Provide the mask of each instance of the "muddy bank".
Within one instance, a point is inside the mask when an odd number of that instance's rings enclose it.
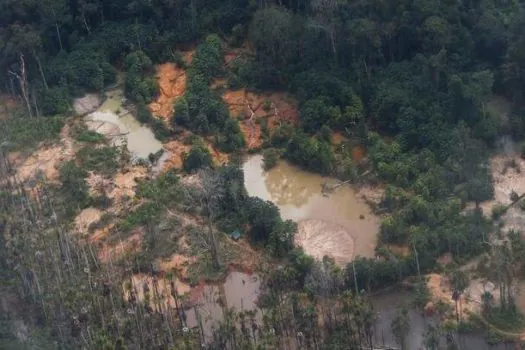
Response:
[[[297,235],[297,243],[303,246],[308,254],[319,257],[327,252],[341,264],[349,262],[354,256],[373,257],[379,229],[379,218],[372,213],[368,205],[352,188],[345,186],[338,187],[330,195],[324,196],[321,191],[323,185],[326,181],[335,183],[335,179],[326,178],[319,175],[304,171],[284,161],[279,162],[277,166],[265,173],[262,168],[262,156],[256,155],[248,159],[243,165],[246,189],[251,196],[257,196],[265,200],[270,200],[278,206],[282,217],[299,223],[300,231]]]
[[[76,98],[73,103],[73,108],[76,114],[80,116],[84,116],[97,110],[103,101],[98,94],[87,94],[80,98]]]
[[[264,121],[270,131],[284,122],[294,123],[298,123],[298,108],[297,103],[292,97],[285,93],[270,92],[258,94],[241,89],[242,90],[229,90],[224,93],[222,97],[230,112],[231,117],[240,119],[239,125],[246,142],[246,148],[253,149],[260,147],[263,141],[262,134],[262,123]],[[220,86],[221,81],[217,81],[213,84]]]
[[[168,122],[169,122],[174,113],[174,104],[179,97],[183,96],[186,90],[186,82],[187,78],[184,69],[172,63],[163,63],[165,64],[158,65],[156,69],[156,76],[160,89],[160,93],[156,100],[149,104],[149,108],[153,115]]]

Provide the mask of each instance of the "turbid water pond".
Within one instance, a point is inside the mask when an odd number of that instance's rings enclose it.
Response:
[[[98,109],[84,118],[90,129],[95,130],[103,134],[112,139],[113,144],[120,145],[125,142],[128,149],[134,158],[140,158],[147,159],[150,153],[154,154],[163,148],[160,141],[156,139],[154,134],[150,128],[139,123],[133,115],[123,105],[125,101],[122,88],[117,87],[105,92],[106,99]]]
[[[255,311],[254,317],[258,323],[261,319],[261,312],[257,307],[256,303],[258,299],[261,283],[259,278],[256,274],[250,275],[245,273],[233,271],[229,273],[224,282],[215,284],[206,284],[194,290],[195,299],[195,306],[191,309],[186,311],[186,320],[188,328],[198,327],[201,323],[205,338],[210,339],[213,335],[213,330],[218,326],[218,322],[223,319],[224,312],[228,309],[233,309],[238,312],[249,311]]]
[[[120,144],[125,141],[128,149],[132,155],[138,158],[147,158],[150,153],[155,153],[162,149],[162,145],[160,141],[156,139],[151,129],[140,124],[131,113],[124,108],[123,103],[125,101],[122,89],[116,88],[106,93],[106,99],[102,105],[97,110],[86,117],[87,121],[106,123],[110,125],[114,125],[118,127],[117,133],[111,135],[114,139],[114,144]]]
[[[296,237],[296,243],[302,246],[306,252],[315,257],[321,259],[326,254],[332,256],[338,264],[348,263],[354,256],[373,257],[379,228],[379,218],[374,215],[366,202],[358,196],[355,190],[347,186],[339,186],[326,196],[322,192],[322,187],[324,183],[333,184],[338,183],[335,179],[323,177],[300,169],[284,161],[279,162],[275,167],[268,171],[264,171],[262,167],[262,156],[256,155],[249,158],[243,165],[246,189],[251,196],[256,196],[262,199],[272,201],[280,210],[283,219],[289,219],[299,223],[299,231]]]

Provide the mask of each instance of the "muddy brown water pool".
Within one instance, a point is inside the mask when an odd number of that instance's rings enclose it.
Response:
[[[379,229],[379,218],[373,214],[367,203],[359,197],[355,190],[347,186],[336,187],[329,195],[323,195],[322,190],[323,184],[334,185],[338,182],[334,179],[325,177],[302,170],[284,161],[280,161],[275,167],[268,171],[264,171],[262,167],[263,159],[259,154],[249,158],[243,165],[246,189],[251,196],[256,196],[272,202],[277,205],[283,218],[293,220],[299,224],[299,231],[296,237],[296,243],[302,246],[308,254],[320,259],[326,254],[331,256],[342,266],[356,256],[373,257]]]
[[[106,92],[106,99],[98,109],[84,118],[90,129],[100,132],[111,138],[114,145],[121,145],[125,142],[128,150],[136,158],[148,159],[149,154],[154,154],[162,149],[162,143],[156,139],[154,134],[150,128],[140,123],[136,119],[123,105],[125,100],[122,88],[117,87]]]
[[[259,277],[255,274],[248,274],[234,271],[229,273],[224,282],[215,284],[206,284],[195,290],[196,298],[195,305],[190,309],[185,311],[187,327],[192,328],[202,326],[202,330],[206,339],[211,339],[214,329],[218,326],[218,322],[223,319],[225,310],[233,308],[236,312],[251,311],[255,312],[254,317],[257,322],[261,322],[262,316],[261,312],[257,307],[256,303],[258,299],[261,283]]]

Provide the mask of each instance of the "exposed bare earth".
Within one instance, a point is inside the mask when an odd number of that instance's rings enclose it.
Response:
[[[184,70],[172,63],[165,63],[157,66],[157,72],[156,76],[158,80],[160,91],[158,98],[149,105],[151,112],[156,116],[166,121],[169,121],[173,115],[174,111],[173,105],[176,99],[184,95],[186,88],[186,74]]]
[[[457,303],[461,312],[465,314],[471,313],[474,314],[480,314],[482,303],[482,296],[485,292],[489,292],[493,295],[495,299],[499,299],[499,289],[495,288],[494,284],[480,279],[474,279],[469,282],[469,286],[467,288],[461,295],[461,301]],[[454,305],[455,302],[452,298],[453,290],[449,280],[447,277],[437,274],[431,274],[427,276],[427,285],[433,301],[436,302],[440,300],[450,305]]]
[[[177,304],[176,303],[173,294],[181,296],[190,292],[190,286],[182,282],[175,278],[173,281],[173,286],[175,290],[172,290],[172,286],[170,281],[164,278],[154,277],[143,274],[136,274],[122,284],[125,299],[129,300],[131,292],[139,300],[143,301],[148,298],[151,308],[160,312],[166,312],[168,308],[175,309]]]
[[[98,107],[102,104],[102,100],[98,94],[87,94],[80,98],[75,99],[73,105],[75,113],[82,116],[93,112],[98,109]]]
[[[69,125],[65,125],[60,133],[61,139],[59,143],[54,145],[48,146],[43,145],[25,159],[16,158],[13,165],[16,172],[17,177],[22,181],[29,183],[33,180],[37,180],[38,174],[42,174],[46,180],[54,182],[58,180],[58,168],[62,162],[72,159],[75,152],[74,143],[70,135],[70,129]]]
[[[296,244],[303,247],[306,253],[321,261],[325,255],[333,258],[338,265],[343,265],[351,261],[354,253],[354,240],[348,231],[344,227],[319,220],[305,220],[298,223],[298,231],[295,237]]]
[[[89,207],[81,211],[81,213],[75,218],[74,222],[76,231],[83,235],[87,234],[89,226],[93,223],[99,221],[103,213],[98,209]]]
[[[265,118],[270,130],[274,128],[284,121],[296,123],[298,119],[297,104],[289,95],[282,93],[272,93],[256,94],[242,89],[240,90],[228,91],[223,94],[222,98],[228,106],[230,113],[232,117],[241,119],[240,126],[246,141],[248,149],[258,148],[262,144],[260,120]]]

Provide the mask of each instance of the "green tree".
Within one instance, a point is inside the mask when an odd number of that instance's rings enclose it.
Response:
[[[192,146],[189,152],[184,155],[183,164],[183,168],[185,172],[192,173],[200,169],[205,168],[213,166],[213,161],[212,157],[210,153],[206,147],[202,142],[195,142]]]

